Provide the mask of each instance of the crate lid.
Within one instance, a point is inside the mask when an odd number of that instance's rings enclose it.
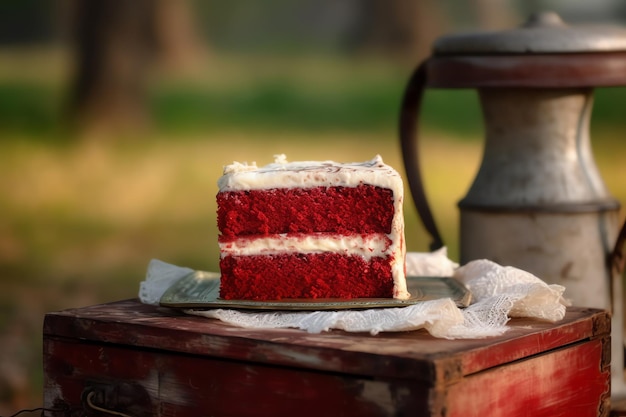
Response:
[[[246,362],[379,377],[408,378],[436,384],[445,384],[460,377],[586,340],[606,336],[610,333],[610,319],[608,313],[602,310],[582,308],[569,308],[564,319],[558,323],[549,323],[528,319],[511,319],[510,330],[501,336],[483,339],[465,340],[450,340],[433,338],[425,331],[383,333],[373,336],[368,334],[334,331],[318,334],[311,334],[295,329],[264,330],[237,328],[217,320],[187,315],[171,309],[141,304],[138,300],[125,300],[116,302],[47,313],[44,322],[44,339],[61,338],[120,345],[221,358]]]

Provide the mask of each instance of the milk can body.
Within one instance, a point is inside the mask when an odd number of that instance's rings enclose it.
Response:
[[[485,148],[481,165],[474,181],[465,198],[460,201],[460,248],[461,262],[484,258],[503,264],[515,266],[533,273],[549,283],[557,283],[566,286],[566,295],[575,305],[611,309],[611,279],[606,260],[615,243],[619,226],[619,203],[609,194],[593,159],[589,135],[589,124],[593,99],[591,89],[538,89],[500,88],[479,90],[485,123]]]

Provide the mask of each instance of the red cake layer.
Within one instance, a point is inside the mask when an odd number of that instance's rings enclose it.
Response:
[[[359,256],[345,256],[333,253],[322,253],[320,254],[287,254],[264,256],[227,256],[220,261],[221,276],[220,297],[224,299],[274,300],[288,298],[393,298],[393,281],[389,258],[374,257],[368,261]]]
[[[357,187],[319,187],[307,189],[286,188],[280,189],[222,192],[217,194],[218,216],[218,227],[225,241],[243,235],[263,235],[289,233],[325,232],[342,234],[357,233],[361,234],[376,233],[390,233],[394,213],[393,194],[391,190],[369,185],[362,185]]]

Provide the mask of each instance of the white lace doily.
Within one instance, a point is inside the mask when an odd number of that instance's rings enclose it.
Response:
[[[169,287],[183,277],[193,272],[191,268],[180,267],[154,259],[149,263],[145,280],[140,283],[139,298],[143,304],[158,305],[161,297]]]
[[[203,310],[185,310],[189,314],[217,319],[239,327],[254,328],[296,328],[315,333],[337,329],[353,332],[368,332],[374,335],[380,332],[410,331],[424,328],[433,336],[443,338],[480,338],[499,335],[506,332],[509,317],[527,317],[554,322],[563,319],[568,302],[562,298],[565,288],[559,285],[549,285],[530,273],[511,267],[504,267],[487,260],[473,261],[461,267],[447,258],[447,252],[445,248],[431,253],[407,253],[407,274],[417,276],[453,276],[465,284],[473,295],[473,305],[460,310],[450,298],[418,303],[409,307],[357,310],[302,312],[251,312],[225,309]],[[157,305],[162,294],[176,281],[193,271],[152,259],[149,265],[146,280],[140,284],[139,298],[143,303]]]

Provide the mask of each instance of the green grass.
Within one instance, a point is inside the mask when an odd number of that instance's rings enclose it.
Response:
[[[161,132],[175,135],[226,130],[268,131],[283,130],[293,131],[303,130],[321,133],[340,130],[356,132],[381,131],[392,131],[396,128],[403,85],[399,83],[389,83],[382,85],[369,85],[363,89],[349,89],[326,91],[301,91],[296,87],[273,82],[264,82],[248,90],[223,91],[219,89],[199,89],[192,86],[165,87],[152,91],[148,103],[155,128]],[[46,85],[28,84],[0,84],[0,141],[11,140],[14,135],[27,135],[34,139],[63,142],[68,140],[63,135],[63,93]],[[426,93],[421,123],[426,129],[433,128],[464,138],[475,136],[483,129],[475,93],[471,91],[431,91]]]
[[[372,82],[351,83],[347,85],[315,88],[297,85],[297,80],[261,80],[250,86],[226,89],[217,86],[179,85],[165,85],[151,89],[147,103],[157,131],[178,135],[182,133],[212,132],[233,128],[252,131],[299,130],[323,132],[341,130],[357,132],[380,131],[393,131],[396,127],[404,83],[402,79],[385,79]],[[64,96],[60,88],[34,82],[0,82],[0,140],[9,140],[14,134],[46,137],[49,141],[63,131],[62,119]],[[435,129],[462,139],[479,137],[483,130],[481,113],[476,92],[472,90],[439,90],[426,91],[421,116],[421,123],[424,129]],[[622,111],[626,98],[626,88],[596,90],[593,114],[593,126],[601,130],[615,130],[626,129],[626,121]]]
[[[0,83],[0,131],[6,132],[0,138],[0,140],[9,140],[10,136],[6,133],[22,133],[36,135],[47,135],[59,126],[60,94],[52,87],[42,83],[20,81],[6,82]]]

